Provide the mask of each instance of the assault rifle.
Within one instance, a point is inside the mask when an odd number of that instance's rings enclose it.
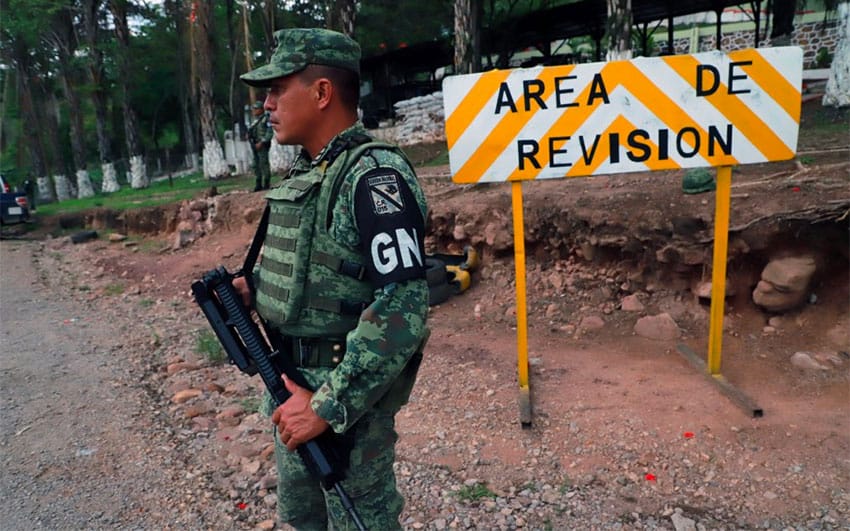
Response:
[[[282,373],[300,386],[311,389],[308,383],[286,354],[272,349],[232,284],[235,275],[228,273],[223,265],[202,275],[202,280],[192,283],[192,293],[225,350],[231,363],[237,366],[239,370],[251,376],[259,373],[277,407],[286,401],[291,395],[285,387],[281,378]],[[365,531],[365,527],[355,509],[353,503],[341,484],[343,478],[347,453],[341,449],[331,433],[327,431],[320,436],[297,447],[298,454],[310,472],[320,483],[325,490],[334,490],[339,496],[342,503],[358,530]]]

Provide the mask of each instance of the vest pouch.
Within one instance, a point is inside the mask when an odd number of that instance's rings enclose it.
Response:
[[[269,222],[263,248],[263,257],[260,264],[257,284],[256,304],[258,312],[271,324],[278,327],[298,321],[305,302],[304,286],[307,278],[310,250],[317,209],[317,198],[321,177],[320,173],[312,179],[298,178],[287,179],[278,187],[266,194],[270,209]]]
[[[419,346],[402,371],[382,398],[376,403],[376,407],[383,411],[397,412],[403,406],[408,403],[411,394],[422,362],[424,349],[430,334],[430,330],[426,328],[426,334]]]

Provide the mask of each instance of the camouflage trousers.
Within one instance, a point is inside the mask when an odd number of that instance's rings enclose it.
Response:
[[[265,149],[259,150],[253,149],[254,162],[255,182],[255,188],[261,188],[268,189],[270,185],[271,175],[269,156],[269,150]]]
[[[349,496],[366,528],[377,531],[401,529],[398,519],[404,502],[397,489],[393,466],[395,455],[395,444],[398,438],[394,424],[394,414],[373,409],[362,417],[352,428],[354,444],[350,456],[350,464],[342,485]],[[324,491],[316,480],[312,478],[302,462],[297,452],[289,452],[279,439],[279,435],[275,429],[275,452],[278,475],[278,496],[277,505],[280,521],[288,524],[299,530],[356,530],[355,526],[336,493]]]

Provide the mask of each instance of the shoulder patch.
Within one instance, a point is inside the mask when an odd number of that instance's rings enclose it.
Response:
[[[387,215],[399,213],[404,211],[404,202],[399,185],[400,174],[396,171],[392,170],[386,170],[379,173],[373,173],[366,177],[369,194],[375,214],[380,215]]]

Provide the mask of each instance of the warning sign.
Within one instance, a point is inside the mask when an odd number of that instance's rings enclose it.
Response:
[[[571,177],[639,171],[731,165],[791,159],[795,155],[800,115],[802,66],[802,50],[796,46],[635,59],[628,61],[493,71],[445,78],[443,85],[446,130],[453,181],[459,183],[492,182]]]

